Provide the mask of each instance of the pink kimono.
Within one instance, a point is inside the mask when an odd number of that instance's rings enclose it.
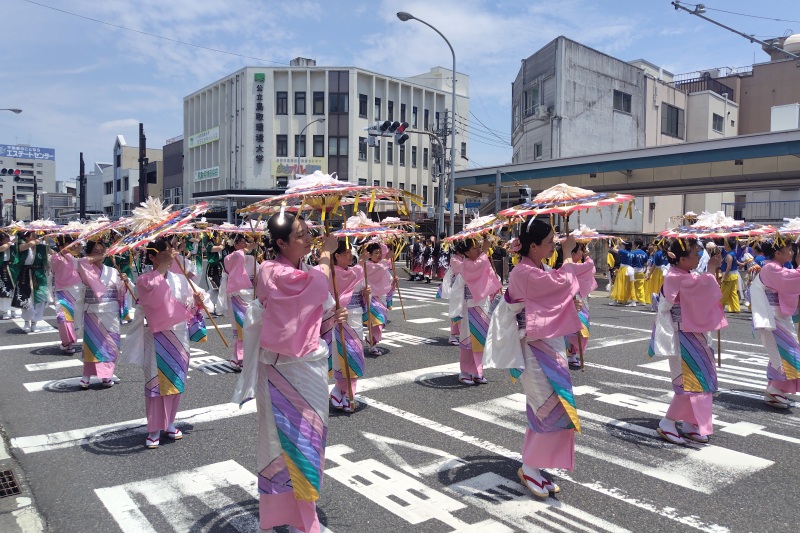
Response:
[[[487,311],[491,298],[501,290],[502,286],[491,265],[490,260],[483,252],[476,260],[464,259],[461,265],[461,274],[464,280],[464,300],[461,317],[464,322],[459,335],[460,359],[460,373],[483,378],[482,360],[489,322]]]
[[[800,271],[786,268],[771,259],[764,263],[760,272],[751,285],[751,299],[754,329],[759,330],[769,359],[767,370],[768,385],[786,394],[797,394],[800,390],[800,347],[798,343],[797,330],[791,316],[796,313],[800,296]]]
[[[91,375],[95,375],[106,383],[111,382],[120,347],[120,312],[123,307],[126,290],[125,285],[116,269],[103,265],[98,266],[91,263],[86,257],[78,261],[77,270],[83,283],[87,289],[85,293],[83,348],[84,365],[83,376],[87,382]]]
[[[376,345],[382,339],[382,332],[388,320],[388,314],[387,299],[389,294],[393,288],[393,277],[391,271],[387,270],[384,260],[376,263],[369,260],[365,263],[367,274],[367,281],[371,290],[371,294],[368,309],[365,301],[363,317],[363,325],[371,329],[372,346]]]
[[[238,250],[225,257],[224,264],[227,275],[227,295],[229,299],[229,308],[231,315],[231,320],[235,335],[234,343],[232,351],[231,364],[236,367],[241,368],[243,359],[243,326],[249,303],[253,300],[253,280],[255,273],[255,256],[245,254],[245,250]]]
[[[259,356],[255,392],[259,424],[259,445],[257,457],[260,527],[264,530],[288,524],[308,533],[319,533],[320,525],[316,512],[316,504],[322,487],[325,449],[328,423],[327,346],[320,342],[320,330],[323,313],[329,304],[326,276],[320,271],[301,264],[300,270],[279,255],[277,259],[263,262],[257,277],[256,296],[263,309]]]
[[[76,267],[77,259],[70,255],[66,255],[59,252],[50,256],[50,265],[53,276],[53,282],[55,294],[58,329],[62,345],[65,349],[77,342],[75,327],[75,320],[78,313],[82,314],[83,286],[81,279]],[[79,307],[76,312],[76,305]]]
[[[505,298],[507,302],[517,304],[520,310],[517,319],[520,329],[524,329],[526,340],[523,344],[524,369],[511,370],[512,377],[521,380],[526,396],[528,427],[525,434],[522,455],[524,464],[533,468],[562,468],[570,470],[574,469],[574,435],[580,428],[566,356],[563,336],[580,330],[581,322],[573,300],[580,290],[579,280],[590,275],[594,268],[592,261],[580,264],[566,263],[558,271],[538,266],[528,257],[523,257],[511,273]]]
[[[589,270],[582,270],[578,278],[579,288],[579,295],[582,301],[583,305],[578,314],[582,324],[580,330],[566,337],[567,344],[567,348],[571,356],[579,354],[581,349],[585,353],[590,331],[589,294],[597,288],[597,283],[594,275],[596,270],[594,266]],[[587,258],[584,264],[593,263],[591,259]],[[578,345],[580,341],[580,350]]]
[[[699,435],[708,436],[713,432],[712,421],[712,408],[713,394],[717,389],[717,377],[713,351],[707,340],[706,333],[727,327],[727,322],[720,302],[722,294],[714,275],[709,273],[700,274],[687,272],[675,266],[671,266],[664,280],[649,350],[650,355],[668,355],[674,395],[666,415],[669,420],[686,422],[697,426]],[[682,300],[689,303],[681,305]]]

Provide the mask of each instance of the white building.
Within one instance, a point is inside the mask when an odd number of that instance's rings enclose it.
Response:
[[[246,67],[184,98],[184,203],[208,200],[227,207],[229,220],[235,208],[264,197],[280,193],[291,176],[320,170],[354,183],[394,186],[422,195],[426,204],[435,206],[439,184],[431,178],[434,170],[431,136],[418,132],[443,133],[445,113],[451,106],[451,71],[436,67],[428,73],[405,79],[391,77],[354,67],[317,67],[315,61],[298,58],[288,67]],[[391,137],[381,137],[379,147],[368,147],[366,127],[384,120],[408,122],[410,138],[401,146],[396,146]],[[457,115],[469,118],[469,77],[459,73],[457,77]],[[456,169],[467,168],[466,136],[457,133]]]
[[[13,208],[13,195],[16,194],[16,220],[28,220],[32,218],[33,195],[34,189],[32,179],[36,179],[39,194],[55,191],[56,173],[55,150],[51,148],[44,148],[25,145],[0,145],[0,195],[3,205],[3,220],[7,223],[11,220]],[[41,208],[41,198],[39,202]]]

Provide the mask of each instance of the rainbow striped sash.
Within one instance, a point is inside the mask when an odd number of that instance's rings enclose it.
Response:
[[[702,333],[694,333],[677,330],[680,346],[682,377],[678,380],[673,380],[673,390],[677,393],[696,393],[715,392],[717,388],[717,377],[714,365],[714,354],[705,337]]]
[[[57,322],[61,323],[64,322],[74,322],[75,303],[75,299],[69,290],[56,290],[57,310]]]
[[[370,304],[368,312],[362,312],[362,322],[364,326],[372,327],[373,326],[386,326],[388,315],[388,309],[379,298],[373,297],[370,300]]]
[[[570,429],[581,431],[576,405],[573,394],[571,379],[566,359],[560,354],[545,340],[536,340],[528,343],[532,354],[541,369],[545,379],[537,379],[538,376],[529,375],[526,384],[539,389],[538,394],[528,395],[527,410],[528,423],[531,430],[539,433]],[[531,397],[546,398],[544,402],[534,408],[529,401]],[[521,377],[529,373],[529,368]]]
[[[769,332],[765,332],[765,334],[772,334],[776,343],[781,364],[779,368],[774,368],[772,364],[768,364],[767,369],[767,377],[771,380],[785,381],[789,380],[800,379],[800,347],[793,331],[787,331],[787,328],[782,321],[776,319],[776,329]]]
[[[188,320],[188,327],[189,337],[191,341],[201,343],[207,342],[207,330],[205,321],[200,311],[197,311],[193,317]]]
[[[153,334],[156,360],[158,371],[158,395],[164,396],[183,393],[185,389],[185,382],[189,359],[189,352],[180,341],[174,331],[168,330]]]
[[[248,305],[240,296],[231,295],[231,306],[233,314],[234,322],[236,329],[236,340],[242,340],[244,322]]]
[[[98,363],[115,362],[119,353],[120,343],[119,322],[115,308],[111,317],[104,320],[102,315],[91,312],[84,313],[83,353],[84,361],[88,363]]]
[[[472,352],[483,352],[486,342],[486,337],[489,325],[489,319],[482,307],[468,307],[468,314],[469,336]]]

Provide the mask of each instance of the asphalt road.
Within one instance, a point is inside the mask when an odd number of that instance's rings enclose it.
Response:
[[[781,412],[762,403],[766,361],[758,340],[752,336],[748,313],[729,318],[731,325],[722,335],[723,365],[719,372],[720,392],[714,397],[715,431],[708,446],[675,446],[659,439],[654,430],[672,395],[666,360],[649,360],[645,353],[654,315],[642,308],[611,308],[601,292],[591,299],[592,329],[585,372],[572,373],[583,432],[578,438],[575,472],[551,471],[562,490],[557,496],[541,502],[530,495],[517,479],[525,417],[521,384],[513,385],[505,371],[488,370],[489,385],[465,386],[457,382],[458,349],[447,344],[447,302],[434,299],[436,284],[401,283],[407,318],[404,322],[397,300],[382,346],[387,353],[367,359],[367,377],[360,382],[360,406],[354,414],[331,411],[326,458],[326,476],[318,510],[322,523],[332,532],[412,531],[419,532],[478,531],[792,531],[800,521],[796,475],[800,468],[797,405]],[[208,343],[196,344],[178,423],[186,438],[176,443],[163,439],[159,450],[145,450],[143,378],[138,368],[120,365],[116,371],[122,382],[110,389],[79,390],[80,358],[59,353],[57,332],[25,334],[15,322],[0,322],[2,370],[0,377],[0,418],[26,494],[32,497],[51,532],[258,532],[255,479],[257,430],[253,401],[241,409],[229,402],[237,378],[225,364],[229,353],[211,329]],[[55,325],[54,312],[47,310],[48,322]]]

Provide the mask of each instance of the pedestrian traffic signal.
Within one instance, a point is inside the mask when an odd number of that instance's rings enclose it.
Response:
[[[19,176],[21,172],[20,171],[19,169],[9,168],[3,168],[1,169],[0,170],[0,175],[5,176]]]
[[[407,122],[394,122],[391,129],[394,133],[394,140],[397,145],[401,145],[405,143],[409,138],[408,134],[405,133],[405,131],[409,126]]]

